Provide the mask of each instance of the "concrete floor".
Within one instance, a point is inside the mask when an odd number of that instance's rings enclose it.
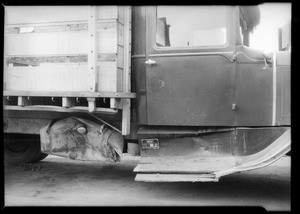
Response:
[[[5,206],[246,206],[261,206],[268,210],[290,210],[291,204],[290,164],[291,158],[286,156],[271,165],[267,167],[256,170],[224,176],[216,183],[158,183],[134,182],[135,173],[132,171],[138,162],[138,158],[126,156],[121,163],[115,164],[107,163],[75,161],[63,158],[59,158],[54,156],[49,156],[37,165],[41,166],[41,170],[31,171],[22,171],[20,167],[12,166],[5,166]]]

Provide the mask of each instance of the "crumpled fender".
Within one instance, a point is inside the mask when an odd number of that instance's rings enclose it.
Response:
[[[65,119],[53,121],[40,129],[41,147],[42,152],[45,153],[69,158],[79,160],[103,160],[112,162],[116,162],[121,160],[124,144],[123,136],[118,132],[112,129],[105,124],[99,124],[88,120],[75,117],[70,117]]]

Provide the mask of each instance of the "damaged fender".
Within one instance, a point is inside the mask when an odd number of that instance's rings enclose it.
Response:
[[[124,144],[124,140],[122,135],[105,124],[99,124],[88,120],[75,117],[70,117],[57,121],[53,121],[40,129],[41,145],[41,149],[43,153],[45,153],[78,160],[103,160],[111,162],[117,162],[121,160]]]

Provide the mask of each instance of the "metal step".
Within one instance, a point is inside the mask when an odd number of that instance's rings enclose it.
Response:
[[[134,172],[149,173],[182,173],[186,174],[187,173],[191,174],[196,173],[211,173],[222,170],[222,169],[235,166],[237,162],[237,157],[199,157],[192,155],[194,156],[177,156],[171,157],[173,156],[159,157],[142,157],[138,165],[135,167]]]
[[[134,172],[138,173],[135,179],[136,181],[157,182],[173,182],[177,181],[206,182],[213,182],[218,181],[221,176],[227,175],[232,173],[256,169],[266,166],[274,162],[291,150],[291,131],[289,127],[287,130],[272,143],[264,149],[254,154],[244,156],[204,157],[199,157],[194,154],[190,156],[187,155],[183,156],[163,156],[142,157],[138,165],[135,167]]]

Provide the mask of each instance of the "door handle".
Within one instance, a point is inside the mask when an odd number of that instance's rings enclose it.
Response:
[[[156,62],[156,61],[150,59],[146,61],[145,60],[145,64],[149,66],[151,66],[157,63]]]

